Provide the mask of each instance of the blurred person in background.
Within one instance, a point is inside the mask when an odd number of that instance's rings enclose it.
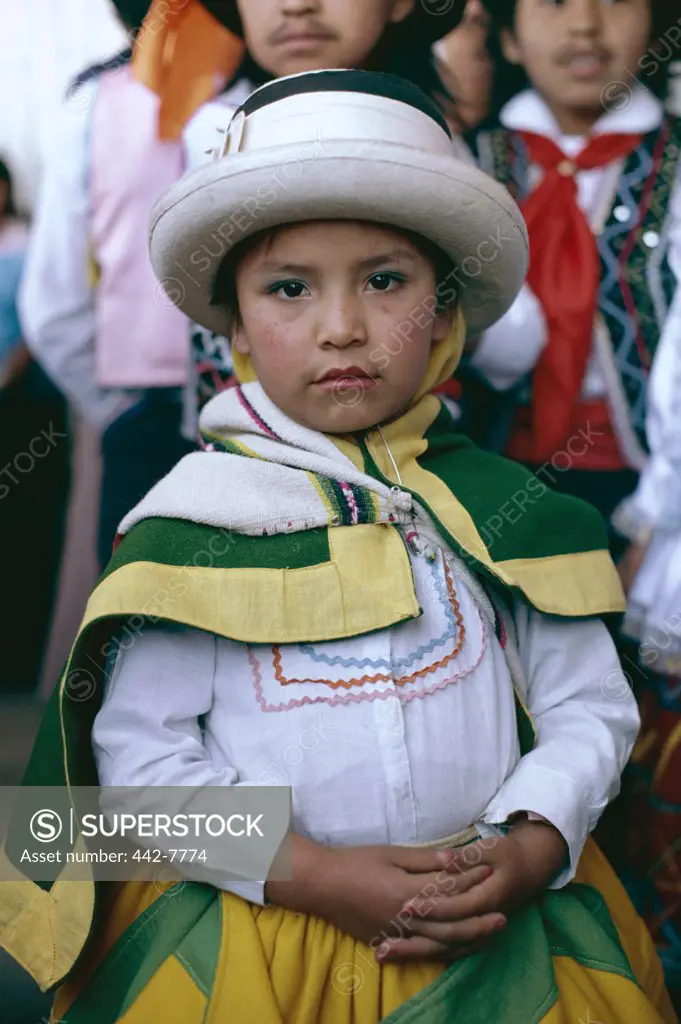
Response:
[[[0,159],[0,386],[5,386],[25,368],[29,360],[27,350],[23,344],[17,308],[17,297],[24,260],[27,237],[27,225],[18,217],[13,195],[12,177],[6,163]]]
[[[668,987],[681,1013],[681,765],[681,331],[666,332],[656,354],[649,385],[646,424],[651,453],[636,491],[621,509],[620,521],[633,541],[626,577],[628,604],[622,631],[628,643],[629,668],[640,702],[642,727],[628,772],[625,789],[627,874],[628,885],[656,934],[666,972]]]
[[[528,219],[533,257],[527,283],[507,316],[483,337],[473,358],[478,371],[510,410],[507,435],[497,441],[506,454],[538,472],[582,429],[592,429],[584,446],[575,443],[550,485],[594,504],[609,524],[620,503],[634,492],[648,453],[645,424],[646,390],[652,360],[665,332],[679,333],[681,309],[681,122],[665,110],[671,63],[654,55],[672,13],[681,14],[680,0],[625,0],[614,5],[604,0],[569,0],[557,6],[538,0],[484,0],[491,19],[490,48],[494,61],[492,113],[473,137],[480,166],[507,186]],[[611,524],[613,555],[621,557],[627,541]],[[639,81],[631,78],[630,67],[639,68]]]
[[[187,128],[188,136],[197,140],[193,148],[205,160],[204,149],[216,145],[215,126],[226,127],[233,112],[255,88],[283,75],[325,68],[362,68],[399,74],[421,88],[439,103],[449,122],[461,131],[464,125],[457,117],[457,105],[440,73],[442,66],[435,58],[432,45],[452,31],[461,20],[466,0],[455,0],[439,12],[416,0],[313,0],[204,0],[205,6],[245,43],[244,57],[219,101],[224,105],[221,115],[215,104],[207,104]],[[233,370],[229,341],[196,326],[192,332],[192,363],[186,397],[184,429],[187,436],[195,436],[199,410],[213,395],[231,383]]]
[[[60,395],[31,360],[24,343],[16,302],[24,263],[28,231],[26,222],[19,216],[14,202],[12,176],[6,163],[0,159],[0,528],[3,538],[3,575],[8,584],[0,643],[0,693],[29,694],[35,688],[52,605],[60,555],[69,472],[65,403]]]
[[[482,167],[507,186],[526,216],[532,253],[528,281],[505,317],[483,336],[472,361],[498,398],[488,422],[502,451],[537,474],[544,485],[591,502],[604,518],[625,589],[630,590],[653,532],[677,531],[679,422],[677,350],[681,331],[681,120],[665,110],[681,5],[678,0],[567,0],[557,5],[538,0],[484,0],[490,16],[490,51],[494,59],[493,118],[478,131],[476,153]],[[681,1006],[681,849],[680,714],[677,682],[663,673],[664,660],[648,641],[647,620],[664,624],[665,614],[678,613],[679,569],[659,555],[638,586],[643,608],[629,607],[639,621],[642,650],[617,637],[625,672],[619,682],[619,693],[634,684],[645,724],[624,779],[624,798],[615,806],[627,821],[609,820],[608,851],[651,929],[677,1002]]]
[[[21,313],[29,348],[85,419],[101,428],[102,477],[98,544],[100,564],[107,563],[119,519],[193,446],[180,435],[182,386],[186,383],[189,340],[187,321],[159,293],[148,259],[146,240],[149,215],[157,196],[184,172],[187,158],[183,139],[163,140],[158,137],[159,99],[133,76],[130,48],[108,62],[82,73],[67,94],[61,133],[48,158],[30,243],[21,297]],[[148,11],[149,0],[113,0],[120,19],[134,39]],[[215,46],[223,52],[227,67],[235,44],[214,21]]]
[[[456,116],[451,126],[455,130],[459,120],[467,130],[474,128],[484,120],[488,113],[491,94],[492,68],[486,45],[489,19],[481,0],[468,0],[461,24],[453,31],[436,43],[434,49],[437,69],[450,94],[456,100]]]

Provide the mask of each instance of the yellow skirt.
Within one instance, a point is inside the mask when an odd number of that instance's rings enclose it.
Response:
[[[96,1024],[111,1020],[126,1024],[225,1024],[378,1024],[438,979],[444,970],[443,965],[427,963],[378,965],[371,950],[322,921],[273,907],[257,908],[230,894],[220,894],[215,919],[219,933],[210,940],[204,924],[197,925],[193,942],[180,944],[141,985],[139,978],[121,995],[120,984],[113,1016],[104,987],[99,984],[97,970],[140,938],[126,938],[132,924],[146,913],[152,927],[154,908],[161,894],[153,884],[133,883],[121,887],[113,898],[100,933],[93,938],[74,975],[58,991],[52,1016],[53,1023]],[[604,857],[590,840],[581,860],[576,881],[595,887],[603,896],[638,984],[625,977],[554,953],[553,966],[557,995],[540,1019],[548,1024],[661,1024],[674,1024],[677,1020],[664,986],[662,969],[646,929]],[[488,1006],[478,1018],[501,1024],[506,1020]],[[134,949],[134,962],[144,963],[144,942]],[[213,966],[206,963],[211,940],[216,948]],[[431,1021],[430,1016],[407,1016],[403,1019]],[[523,974],[523,961],[519,958],[518,973]]]

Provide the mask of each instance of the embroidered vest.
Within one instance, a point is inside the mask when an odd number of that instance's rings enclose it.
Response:
[[[641,144],[625,161],[603,232],[597,238],[601,261],[601,282],[599,296],[599,311],[609,332],[613,353],[634,431],[643,450],[648,451],[645,428],[647,381],[657,345],[678,283],[669,262],[669,213],[671,196],[681,158],[681,119],[668,116],[660,127],[646,135]],[[507,187],[520,204],[530,192],[528,158],[525,145],[516,133],[500,127],[478,132],[471,140],[481,168]]]
[[[104,387],[156,387],[181,385],[186,381],[189,352],[189,324],[185,316],[174,307],[155,278],[148,252],[148,226],[152,208],[160,195],[182,176],[184,167],[183,142],[162,142],[157,138],[159,98],[134,78],[128,66],[101,75],[92,115],[91,132],[91,173],[90,186],[92,227],[91,244],[97,271],[96,338],[97,382]],[[187,287],[180,273],[174,287]]]

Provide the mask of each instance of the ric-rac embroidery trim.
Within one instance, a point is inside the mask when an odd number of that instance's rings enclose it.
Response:
[[[272,647],[274,674],[277,681],[283,686],[298,684],[320,684],[335,689],[349,689],[367,684],[386,682],[392,682],[395,687],[402,687],[446,667],[450,663],[459,655],[465,641],[466,631],[449,564],[444,559],[443,566],[449,604],[452,610],[455,626],[456,641],[452,650],[440,660],[410,674],[396,677],[389,673],[369,674],[345,680],[331,680],[324,678],[289,678],[285,676],[282,665],[282,648],[278,644]]]

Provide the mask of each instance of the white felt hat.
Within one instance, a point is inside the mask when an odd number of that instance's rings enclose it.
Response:
[[[229,333],[230,317],[226,309],[212,303],[213,287],[220,263],[235,245],[261,230],[301,221],[342,219],[366,220],[412,231],[434,242],[451,258],[454,268],[447,286],[456,288],[469,331],[480,331],[500,318],[511,305],[525,279],[529,253],[525,222],[508,191],[467,161],[457,158],[447,126],[435,104],[418,88],[398,77],[370,72],[334,70],[305,73],[277,80],[256,90],[235,114],[214,160],[182,178],[157,202],[151,218],[150,249],[153,266],[168,297],[190,318],[218,334]]]

